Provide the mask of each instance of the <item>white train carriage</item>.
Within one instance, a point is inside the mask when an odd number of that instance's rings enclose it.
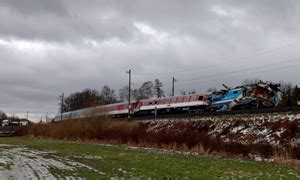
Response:
[[[136,106],[135,111],[140,114],[154,113],[155,108],[156,109],[158,113],[172,113],[181,112],[183,113],[189,111],[200,111],[206,109],[206,108],[208,104],[207,99],[208,95],[206,94],[194,94],[192,95],[185,95],[181,96],[169,97],[155,99],[143,100],[139,102]]]
[[[139,101],[133,101],[131,104],[131,114],[136,116],[143,115],[148,115],[154,113],[155,109],[159,114],[176,113],[181,113],[193,111],[200,111],[205,109],[208,105],[207,98],[209,94],[194,94],[192,95],[187,95],[171,97],[160,98],[143,100]],[[63,120],[84,118],[94,116],[106,115],[110,116],[119,117],[125,117],[128,113],[128,102],[121,102],[123,103],[118,103],[88,108],[82,109],[61,114],[57,114],[54,120],[57,121]]]

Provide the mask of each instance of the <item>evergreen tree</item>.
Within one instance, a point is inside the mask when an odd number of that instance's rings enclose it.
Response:
[[[157,97],[158,98],[165,97],[164,91],[162,89],[163,84],[159,79],[155,79],[154,86],[154,93]]]
[[[292,101],[292,105],[295,106],[299,105],[298,104],[298,101],[300,101],[300,88],[297,87],[299,86],[295,86],[292,93],[292,99],[291,97]]]
[[[282,90],[283,94],[282,96],[282,100],[280,104],[281,107],[284,107],[291,106],[292,102],[291,103],[292,89],[292,84],[290,83],[281,83]]]

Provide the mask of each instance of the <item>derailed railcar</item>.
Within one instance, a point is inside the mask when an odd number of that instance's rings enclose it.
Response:
[[[208,98],[210,102],[208,109],[212,111],[216,110],[217,111],[228,111],[236,109],[262,108],[271,107],[276,107],[281,102],[282,98],[282,93],[280,88],[280,84],[276,84],[269,82],[258,81],[258,83],[242,86],[234,88],[228,88],[227,86],[223,86],[227,89],[211,93]]]
[[[189,95],[184,95],[180,96],[168,97],[152,99],[143,100],[139,101],[135,107],[134,112],[135,110],[134,114],[138,116],[141,115],[148,115],[153,114],[156,112],[155,111],[160,114],[169,114],[174,113],[172,114],[180,113],[197,112],[202,111],[206,109],[208,104],[207,102],[208,94],[193,94]]]

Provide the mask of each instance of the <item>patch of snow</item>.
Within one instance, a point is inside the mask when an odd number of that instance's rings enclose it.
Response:
[[[86,165],[74,161],[69,159],[56,156],[53,151],[42,151],[30,149],[25,147],[11,146],[8,148],[2,148],[7,146],[2,144],[0,147],[0,153],[1,161],[5,163],[10,165],[10,169],[4,169],[0,170],[0,179],[5,179],[9,178],[18,179],[56,179],[57,176],[59,177],[59,175],[54,175],[50,171],[51,168],[58,169],[64,171],[75,171],[79,168],[86,168],[94,171],[100,174],[105,174],[98,171]],[[73,177],[63,177],[69,179]]]

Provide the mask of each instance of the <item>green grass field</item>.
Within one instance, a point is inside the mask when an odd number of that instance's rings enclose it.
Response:
[[[168,151],[129,148],[123,147],[99,145],[87,143],[75,143],[62,141],[21,138],[12,137],[14,138],[0,138],[0,144],[6,144],[16,146],[23,146],[35,150],[50,151],[54,153],[56,157],[67,158],[86,165],[93,168],[92,170],[88,168],[81,167],[75,171],[63,171],[59,169],[51,169],[51,173],[63,176],[74,176],[85,177],[89,179],[96,179],[100,177],[136,177],[140,178],[144,177],[161,178],[167,177],[174,179],[200,179],[198,178],[208,179],[222,177],[230,177],[242,178],[251,177],[276,178],[293,178],[295,179],[300,177],[300,169],[292,168],[282,165],[267,163],[263,163],[234,159],[224,158],[207,155],[191,155],[167,152]]]

